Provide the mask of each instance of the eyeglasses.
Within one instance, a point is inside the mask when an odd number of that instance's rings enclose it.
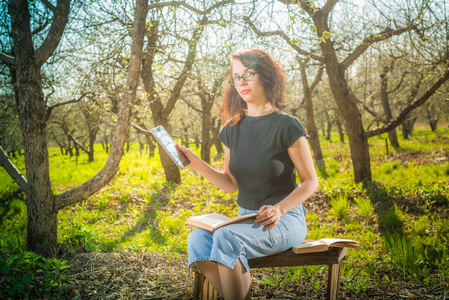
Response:
[[[242,79],[246,81],[250,80],[254,78],[255,74],[257,74],[257,72],[249,71],[247,71],[240,76],[236,75],[231,77],[232,78],[228,81],[229,83],[230,84],[234,86],[234,85],[239,84],[240,80]]]

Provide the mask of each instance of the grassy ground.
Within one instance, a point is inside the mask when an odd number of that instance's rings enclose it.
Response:
[[[449,296],[449,251],[447,246],[449,233],[449,128],[443,128],[433,132],[423,129],[415,131],[414,136],[408,141],[400,139],[401,149],[390,148],[386,155],[385,136],[370,139],[373,182],[365,185],[353,183],[350,155],[347,143],[341,144],[334,135],[332,141],[321,141],[325,157],[326,168],[318,170],[320,181],[319,191],[306,203],[309,232],[307,238],[340,237],[358,240],[364,249],[351,250],[342,268],[340,297],[351,299],[367,299],[397,297],[430,299]],[[24,251],[26,223],[26,210],[17,187],[4,171],[0,169],[0,267],[4,274],[0,283],[0,293],[7,290],[6,284],[23,287],[23,292],[17,288],[11,292],[13,297],[27,295],[50,295],[60,293],[59,297],[73,297],[80,277],[72,276],[75,269],[81,275],[76,255],[92,256],[101,253],[120,253],[119,257],[133,257],[142,262],[144,257],[156,257],[178,271],[158,278],[160,289],[153,290],[155,297],[169,298],[175,295],[190,298],[190,282],[181,285],[180,281],[191,280],[185,270],[185,257],[187,236],[191,228],[186,228],[184,222],[190,215],[218,212],[232,216],[236,214],[235,195],[228,195],[212,186],[188,168],[182,171],[183,183],[177,186],[165,183],[163,172],[158,158],[149,158],[145,153],[141,156],[135,144],[122,159],[119,172],[111,183],[85,201],[60,211],[58,215],[59,224],[58,239],[69,254],[56,261],[43,261]],[[272,269],[253,273],[253,294],[256,299],[275,298],[285,295],[307,299],[318,298],[323,295],[327,275],[325,266]],[[55,193],[60,192],[84,182],[102,168],[106,155],[98,144],[94,163],[88,163],[85,154],[76,159],[61,155],[59,149],[50,149],[51,177]],[[60,277],[53,278],[54,285],[42,283],[39,279],[50,271]],[[165,280],[178,282],[178,289],[163,289]],[[11,266],[13,262],[23,264],[17,273]],[[101,283],[96,284],[94,275],[90,287],[98,290]],[[218,158],[211,164],[220,169],[222,161]],[[147,277],[157,266],[147,265]],[[23,162],[20,157],[15,163],[23,171]],[[119,290],[111,289],[107,292],[123,296]],[[23,280],[24,274],[29,274],[31,278]],[[91,295],[84,298],[99,299]],[[139,299],[129,294],[127,297]],[[44,285],[42,292],[38,287]]]

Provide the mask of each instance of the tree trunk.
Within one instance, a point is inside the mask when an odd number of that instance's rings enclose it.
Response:
[[[79,152],[80,147],[75,143],[74,145],[75,151],[75,156],[78,157],[80,156],[80,150]],[[72,148],[71,146],[70,151],[72,154]]]
[[[170,112],[165,112],[165,108],[155,88],[152,66],[157,50],[156,43],[158,39],[158,21],[153,19],[152,25],[146,35],[148,40],[146,49],[143,55],[142,70],[141,75],[145,90],[149,97],[150,105],[154,126],[162,125],[166,129],[169,134],[171,134],[168,118]],[[179,169],[176,165],[164,150],[160,150],[159,153],[162,166],[164,169],[166,179],[168,182],[181,183],[181,177]],[[150,158],[151,156],[151,149],[150,151]]]
[[[27,0],[12,0],[8,6],[11,17],[11,28],[13,43],[16,47],[15,67],[17,72],[17,81],[14,88],[17,92],[19,105],[19,118],[24,139],[25,161],[27,176],[27,181],[21,180],[19,184],[25,191],[27,198],[27,246],[28,250],[47,257],[54,256],[57,246],[57,214],[58,210],[78,202],[93,194],[103,186],[111,181],[118,169],[126,134],[135,101],[139,71],[141,64],[141,54],[147,9],[147,0],[137,0],[133,30],[133,38],[126,85],[129,89],[121,103],[114,135],[112,149],[104,168],[95,175],[88,181],[79,186],[55,196],[52,192],[49,174],[49,164],[46,140],[45,127],[46,106],[43,97],[42,82],[40,68],[51,55],[58,45],[67,23],[70,10],[70,0],[57,0],[58,5],[53,11],[53,20],[47,36],[39,48],[35,52],[30,27],[30,16]],[[5,169],[10,170],[13,165],[10,163]],[[10,171],[10,175],[15,178],[14,172]]]
[[[140,156],[142,156],[144,147],[144,142],[143,144],[140,140],[138,141],[139,145],[139,150]]]
[[[345,141],[344,136],[344,131],[341,123],[339,117],[336,117],[336,125],[339,135],[341,144],[342,143],[346,142]]]
[[[169,117],[180,95],[182,89],[195,60],[196,52],[196,47],[208,18],[205,15],[196,25],[189,46],[188,54],[187,54],[183,69],[172,89],[165,106],[162,102],[155,88],[152,66],[157,49],[156,44],[158,37],[158,22],[155,20],[147,33],[148,41],[142,65],[142,72],[141,76],[143,81],[145,90],[149,96],[150,106],[155,127],[161,125],[171,134],[171,130],[169,124]],[[164,169],[167,182],[181,183],[181,175],[178,167],[164,151],[159,151],[162,165]]]
[[[320,44],[324,57],[325,64],[330,86],[334,97],[344,121],[348,136],[355,181],[357,183],[364,181],[371,181],[372,177],[370,167],[370,160],[368,140],[364,135],[364,130],[361,115],[349,91],[343,68],[338,62],[336,53],[334,49],[333,43],[325,32],[330,32],[327,22],[327,14],[320,13],[314,15],[313,18],[317,31],[318,36],[321,38],[325,37],[325,41],[321,42]]]
[[[328,115],[327,123],[326,121],[327,125],[327,127],[326,140],[331,141],[331,133],[333,121]]]
[[[189,125],[184,125],[184,122],[183,125],[183,136],[181,137],[181,141],[184,147],[189,148],[190,144],[189,135]]]
[[[72,143],[70,136],[67,136],[67,141],[66,156],[68,153],[69,157],[73,157],[73,147],[71,145],[71,141]]]
[[[325,128],[325,124],[324,119],[321,119],[320,121],[320,125],[322,133],[322,136],[325,137],[326,135]]]
[[[429,124],[430,126],[432,131],[436,131],[437,127],[438,119],[431,119],[429,120]]]
[[[403,138],[407,140],[409,139],[413,132],[413,127],[415,122],[417,118],[417,116],[415,116],[406,120],[402,123],[402,128]]]
[[[407,124],[406,126],[407,121],[404,121],[401,127],[403,136],[403,139],[408,140],[409,140],[409,132],[407,128]]]
[[[194,138],[194,142],[196,149],[199,149],[201,145],[201,142],[198,136],[196,135]]]
[[[301,78],[303,83],[304,93],[304,98],[306,106],[306,111],[307,131],[309,135],[309,140],[314,156],[315,164],[318,166],[324,166],[324,162],[321,148],[319,140],[318,131],[315,122],[314,109],[313,105],[312,96],[313,89],[318,83],[321,78],[322,73],[322,69],[319,70],[316,78],[314,84],[310,88],[308,83],[307,78],[305,63],[301,63],[300,69],[301,71]]]
[[[392,113],[390,107],[388,95],[388,74],[390,67],[384,67],[383,73],[381,75],[381,81],[380,96],[385,116],[385,123],[388,124],[393,118]],[[395,129],[392,130],[388,132],[390,143],[393,147],[398,148],[400,147]]]
[[[155,144],[154,144],[152,139],[150,138],[146,138],[147,144],[148,144],[149,152],[149,156],[150,158],[154,157],[155,149]]]
[[[217,152],[217,157],[222,157],[224,154],[224,149],[222,144],[220,140],[218,138],[215,143],[215,145]]]
[[[210,164],[210,152],[211,146],[210,148],[211,139],[210,139],[212,119],[211,110],[212,106],[209,101],[210,101],[209,97],[205,95],[200,95],[201,99],[203,112],[202,121],[201,144],[201,157],[206,163]]]
[[[55,197],[52,191],[49,173],[49,163],[46,139],[46,133],[44,117],[46,113],[46,106],[43,97],[42,81],[40,71],[40,67],[34,56],[34,48],[30,26],[30,14],[28,10],[28,1],[24,0],[10,1],[9,8],[12,25],[12,33],[14,44],[19,46],[15,48],[16,57],[15,61],[17,80],[14,89],[18,91],[19,109],[19,116],[21,123],[21,129],[23,137],[26,171],[28,186],[26,193],[27,217],[27,246],[28,250],[47,257],[55,256],[57,241],[57,212],[55,208]]]
[[[94,146],[96,138],[97,132],[99,130],[95,129],[93,130],[89,130],[89,143],[88,160],[89,162],[93,162],[94,160]]]

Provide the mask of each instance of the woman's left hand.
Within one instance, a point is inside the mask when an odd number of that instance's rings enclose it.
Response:
[[[278,223],[282,215],[282,213],[279,207],[270,205],[265,205],[260,208],[259,213],[257,216],[254,221],[255,223],[259,223],[260,226],[266,226],[266,229],[271,229],[275,227]]]

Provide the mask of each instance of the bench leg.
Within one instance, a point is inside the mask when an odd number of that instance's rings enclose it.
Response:
[[[340,271],[341,263],[337,263],[339,264],[335,264],[329,265],[328,276],[327,298],[329,300],[336,300],[338,299],[338,295],[340,280]]]
[[[193,299],[196,300],[216,300],[218,296],[218,292],[216,291],[212,285],[205,277],[202,273],[196,272],[195,273],[195,277],[194,290]]]

